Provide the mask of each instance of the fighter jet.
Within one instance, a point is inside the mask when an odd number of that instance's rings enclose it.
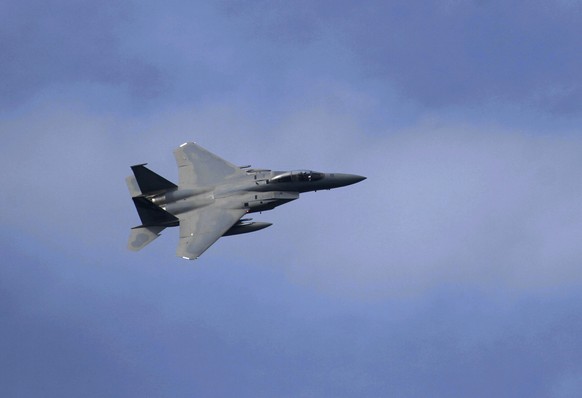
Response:
[[[182,144],[174,153],[179,172],[179,181],[176,185],[141,164],[132,166],[133,175],[125,179],[142,224],[132,228],[128,243],[129,250],[137,251],[154,241],[166,227],[179,227],[179,241],[177,256],[190,260],[196,259],[221,237],[258,231],[273,224],[265,222],[254,222],[245,216],[250,213],[267,211],[299,198],[300,193],[342,187],[362,181],[365,177],[353,174],[325,173],[307,170],[287,171],[273,171],[265,169],[255,169],[250,166],[236,166],[192,142]]]

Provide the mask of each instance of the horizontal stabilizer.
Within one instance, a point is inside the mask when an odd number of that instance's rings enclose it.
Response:
[[[137,227],[132,229],[128,242],[128,248],[133,251],[138,251],[150,243],[154,240],[159,236],[161,231],[166,228],[163,226],[153,226],[151,227]]]
[[[143,165],[138,165],[130,166],[133,172],[138,185],[143,195],[147,195],[155,193],[164,192],[170,190],[176,189],[178,187],[171,182],[147,168]]]
[[[132,198],[139,216],[142,222],[142,226],[165,226],[163,227],[176,226],[179,224],[179,220],[174,216],[142,196]]]

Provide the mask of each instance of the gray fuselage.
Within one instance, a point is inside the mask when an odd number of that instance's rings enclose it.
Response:
[[[195,189],[179,189],[152,196],[150,200],[171,214],[176,215],[212,204],[216,201],[220,201],[222,205],[232,209],[245,209],[247,213],[267,211],[298,198],[300,193],[337,188],[356,183],[365,179],[365,177],[351,174],[331,173],[322,173],[304,170],[286,172],[265,170],[248,169],[244,174],[238,174],[218,185],[202,187]]]

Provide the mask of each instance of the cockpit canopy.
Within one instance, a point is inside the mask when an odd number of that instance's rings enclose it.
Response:
[[[309,170],[297,170],[295,171],[287,172],[277,176],[273,177],[270,182],[273,183],[301,182],[307,182],[319,180],[324,177],[324,173],[317,172]]]

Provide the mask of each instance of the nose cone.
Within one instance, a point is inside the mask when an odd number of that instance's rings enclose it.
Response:
[[[357,183],[366,179],[366,177],[358,175],[352,174],[348,174],[337,173],[329,175],[331,181],[335,187],[341,187]]]

